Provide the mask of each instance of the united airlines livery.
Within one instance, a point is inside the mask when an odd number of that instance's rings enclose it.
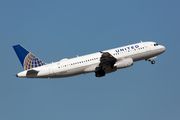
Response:
[[[67,77],[94,72],[96,77],[101,77],[105,76],[105,74],[109,73],[114,72],[118,69],[126,68],[132,66],[134,62],[142,60],[150,61],[153,65],[156,62],[152,59],[154,59],[159,55],[163,53],[166,49],[165,47],[154,42],[142,42],[138,43],[121,47],[103,51],[97,52],[95,53],[82,56],[78,56],[74,58],[68,59],[67,58],[60,60],[60,61],[48,64],[42,61],[22,46],[21,45],[17,45],[13,46],[14,49],[24,69],[25,70],[21,72],[15,75],[18,77],[27,78],[60,78]]]

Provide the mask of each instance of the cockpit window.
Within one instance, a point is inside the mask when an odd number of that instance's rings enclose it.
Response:
[[[154,43],[154,46],[158,46],[157,42],[155,45]]]

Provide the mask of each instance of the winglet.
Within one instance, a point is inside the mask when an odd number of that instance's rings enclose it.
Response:
[[[98,52],[102,53],[104,52],[100,51]]]

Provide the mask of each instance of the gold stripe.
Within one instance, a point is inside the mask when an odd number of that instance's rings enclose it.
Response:
[[[34,58],[33,63],[34,61],[33,68],[35,68],[35,59]]]
[[[27,69],[29,69],[29,66],[31,61],[30,57],[31,53],[29,53],[29,55],[27,57],[28,61],[27,65]]]
[[[31,59],[30,68],[31,70],[32,67],[32,61]]]
[[[38,60],[37,58],[36,61],[37,67],[39,67]]]
[[[31,53],[29,57],[30,57],[30,63],[29,64],[31,70],[32,67],[32,60],[33,58]]]
[[[42,67],[42,62],[39,60],[38,60],[41,65]]]

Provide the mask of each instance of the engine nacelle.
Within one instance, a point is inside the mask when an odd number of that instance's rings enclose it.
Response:
[[[116,66],[118,70],[119,69],[129,67],[133,65],[133,59],[131,58],[124,58],[124,59],[118,61],[114,64],[115,68]]]

